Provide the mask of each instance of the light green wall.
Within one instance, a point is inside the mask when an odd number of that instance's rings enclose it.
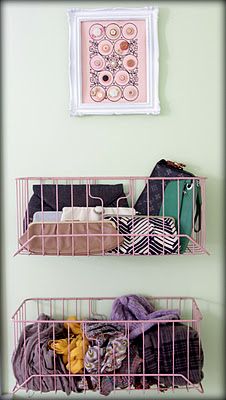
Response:
[[[221,398],[223,394],[223,220],[223,17],[223,5],[219,2],[156,2],[151,5],[159,5],[160,86],[161,116],[102,116],[71,118],[68,111],[69,99],[68,68],[68,29],[66,11],[71,6],[87,7],[136,6],[139,2],[75,2],[3,2],[3,111],[4,211],[3,237],[4,241],[2,284],[2,299],[3,311],[2,332],[3,388],[6,393],[12,388],[14,383],[10,363],[12,349],[13,333],[10,317],[24,298],[38,296],[71,296],[120,295],[128,293],[193,296],[197,298],[204,317],[202,325],[202,341],[205,353],[205,378],[203,382],[205,393],[202,398]],[[147,175],[161,157],[187,163],[187,169],[207,177],[207,246],[212,256],[181,257],[119,258],[91,257],[87,258],[41,257],[12,256],[16,246],[16,212],[14,179],[18,176]],[[198,394],[190,392],[185,398],[194,398]],[[181,399],[184,394],[180,393],[173,396]],[[139,1],[140,7],[150,3]],[[26,398],[24,393],[15,397]],[[136,392],[131,398],[139,398]],[[127,398],[125,393],[119,398]]]

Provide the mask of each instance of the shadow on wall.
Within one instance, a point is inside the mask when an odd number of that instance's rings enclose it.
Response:
[[[224,246],[221,246],[221,242],[223,245],[223,240],[224,234],[223,229],[224,229],[222,221],[223,213],[223,190],[224,184],[223,179],[218,179],[214,176],[208,176],[206,187],[206,226],[207,238],[207,242],[211,248],[220,246],[223,252]]]
[[[224,308],[223,304],[209,300],[197,298],[198,303],[203,316],[203,319],[201,323],[201,338],[204,354],[204,377],[203,381],[204,393],[205,394],[205,386],[209,385],[208,388],[213,388],[219,385],[223,390],[223,386],[225,378],[224,363],[225,365],[223,348],[224,344],[224,322],[223,318],[224,312]],[[219,399],[223,398],[216,395],[215,399]],[[219,309],[222,311],[220,315],[223,317],[219,317]],[[215,308],[217,311],[217,316],[214,312]],[[207,398],[214,398],[212,397],[204,397]],[[206,391],[208,391],[207,386]]]
[[[165,8],[161,8],[159,11],[158,27],[159,49],[159,94],[161,111],[161,115],[168,115],[170,112],[170,107],[169,102],[166,95],[166,86],[168,75],[168,67],[169,51],[167,46],[166,29],[167,24],[169,17],[169,9]]]

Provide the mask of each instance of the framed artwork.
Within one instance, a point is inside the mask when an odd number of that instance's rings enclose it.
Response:
[[[69,67],[70,89],[70,115],[77,116],[91,114],[160,114],[160,108],[158,89],[159,65],[158,30],[158,8],[152,7],[139,8],[87,9],[68,9],[69,31]]]

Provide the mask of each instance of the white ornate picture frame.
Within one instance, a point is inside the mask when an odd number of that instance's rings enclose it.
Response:
[[[131,114],[152,114],[156,115],[160,113],[160,107],[158,91],[159,67],[158,26],[158,8],[154,7],[139,8],[83,9],[74,8],[68,10],[69,30],[69,67],[70,89],[70,116],[92,115]]]

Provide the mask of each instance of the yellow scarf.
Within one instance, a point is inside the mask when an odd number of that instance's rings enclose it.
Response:
[[[75,322],[65,322],[64,327],[72,332],[73,336],[69,338],[60,339],[58,340],[54,340],[49,342],[49,347],[57,353],[55,354],[61,354],[63,361],[66,366],[67,370],[74,374],[83,372],[84,364],[84,358],[86,353],[88,349],[89,344],[87,338],[83,334],[82,328],[80,323]],[[76,321],[76,317],[71,316],[67,319]]]

